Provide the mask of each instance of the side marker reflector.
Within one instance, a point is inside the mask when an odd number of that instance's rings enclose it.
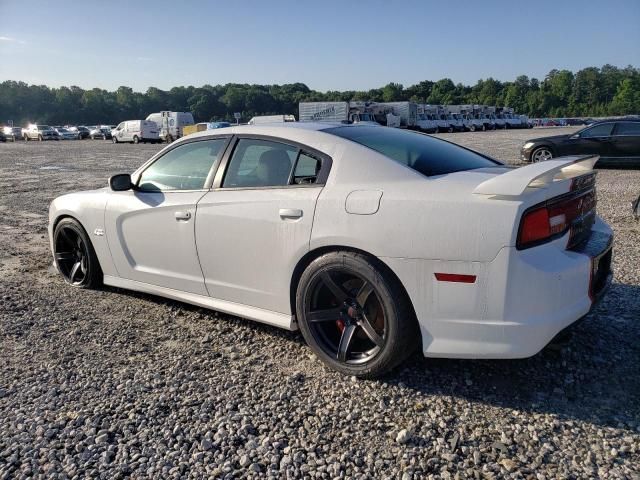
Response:
[[[435,273],[435,276],[438,281],[448,282],[469,283],[475,283],[476,279],[476,275],[455,274],[445,273]]]

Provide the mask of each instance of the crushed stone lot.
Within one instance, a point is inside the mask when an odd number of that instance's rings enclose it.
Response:
[[[104,186],[111,174],[132,171],[159,149],[159,145],[114,145],[108,141],[0,143],[0,479],[29,478],[508,478],[640,478],[640,223],[631,218],[630,203],[640,192],[640,170],[598,170],[598,212],[615,229],[614,282],[607,296],[577,329],[567,345],[548,347],[531,359],[512,361],[471,361],[422,358],[419,352],[383,380],[364,382],[325,369],[304,344],[301,335],[157,297],[105,287],[95,291],[72,289],[52,271],[46,228],[49,202],[62,193]],[[445,134],[441,137],[516,164],[521,144],[528,138],[571,132],[574,128]]]

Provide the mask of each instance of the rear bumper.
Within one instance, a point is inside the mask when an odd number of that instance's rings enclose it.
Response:
[[[506,359],[530,357],[539,352],[560,332],[589,313],[597,301],[603,297],[611,281],[611,252],[613,235],[608,226],[598,219],[592,235],[578,251],[563,250],[568,238],[560,238],[548,244],[521,251],[511,247],[504,247],[492,262],[417,261],[421,264],[389,260],[390,265],[406,286],[420,323],[424,355],[429,357]],[[435,280],[433,272],[449,272],[476,276],[476,283],[439,282]]]

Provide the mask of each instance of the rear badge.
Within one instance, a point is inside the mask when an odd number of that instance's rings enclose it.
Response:
[[[94,231],[94,235],[99,236],[104,236],[104,230],[101,228],[96,228]]]

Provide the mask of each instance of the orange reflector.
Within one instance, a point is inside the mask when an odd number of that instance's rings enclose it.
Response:
[[[475,283],[476,279],[475,275],[456,274],[444,273],[435,273],[435,276],[438,281],[450,282],[467,283]]]

